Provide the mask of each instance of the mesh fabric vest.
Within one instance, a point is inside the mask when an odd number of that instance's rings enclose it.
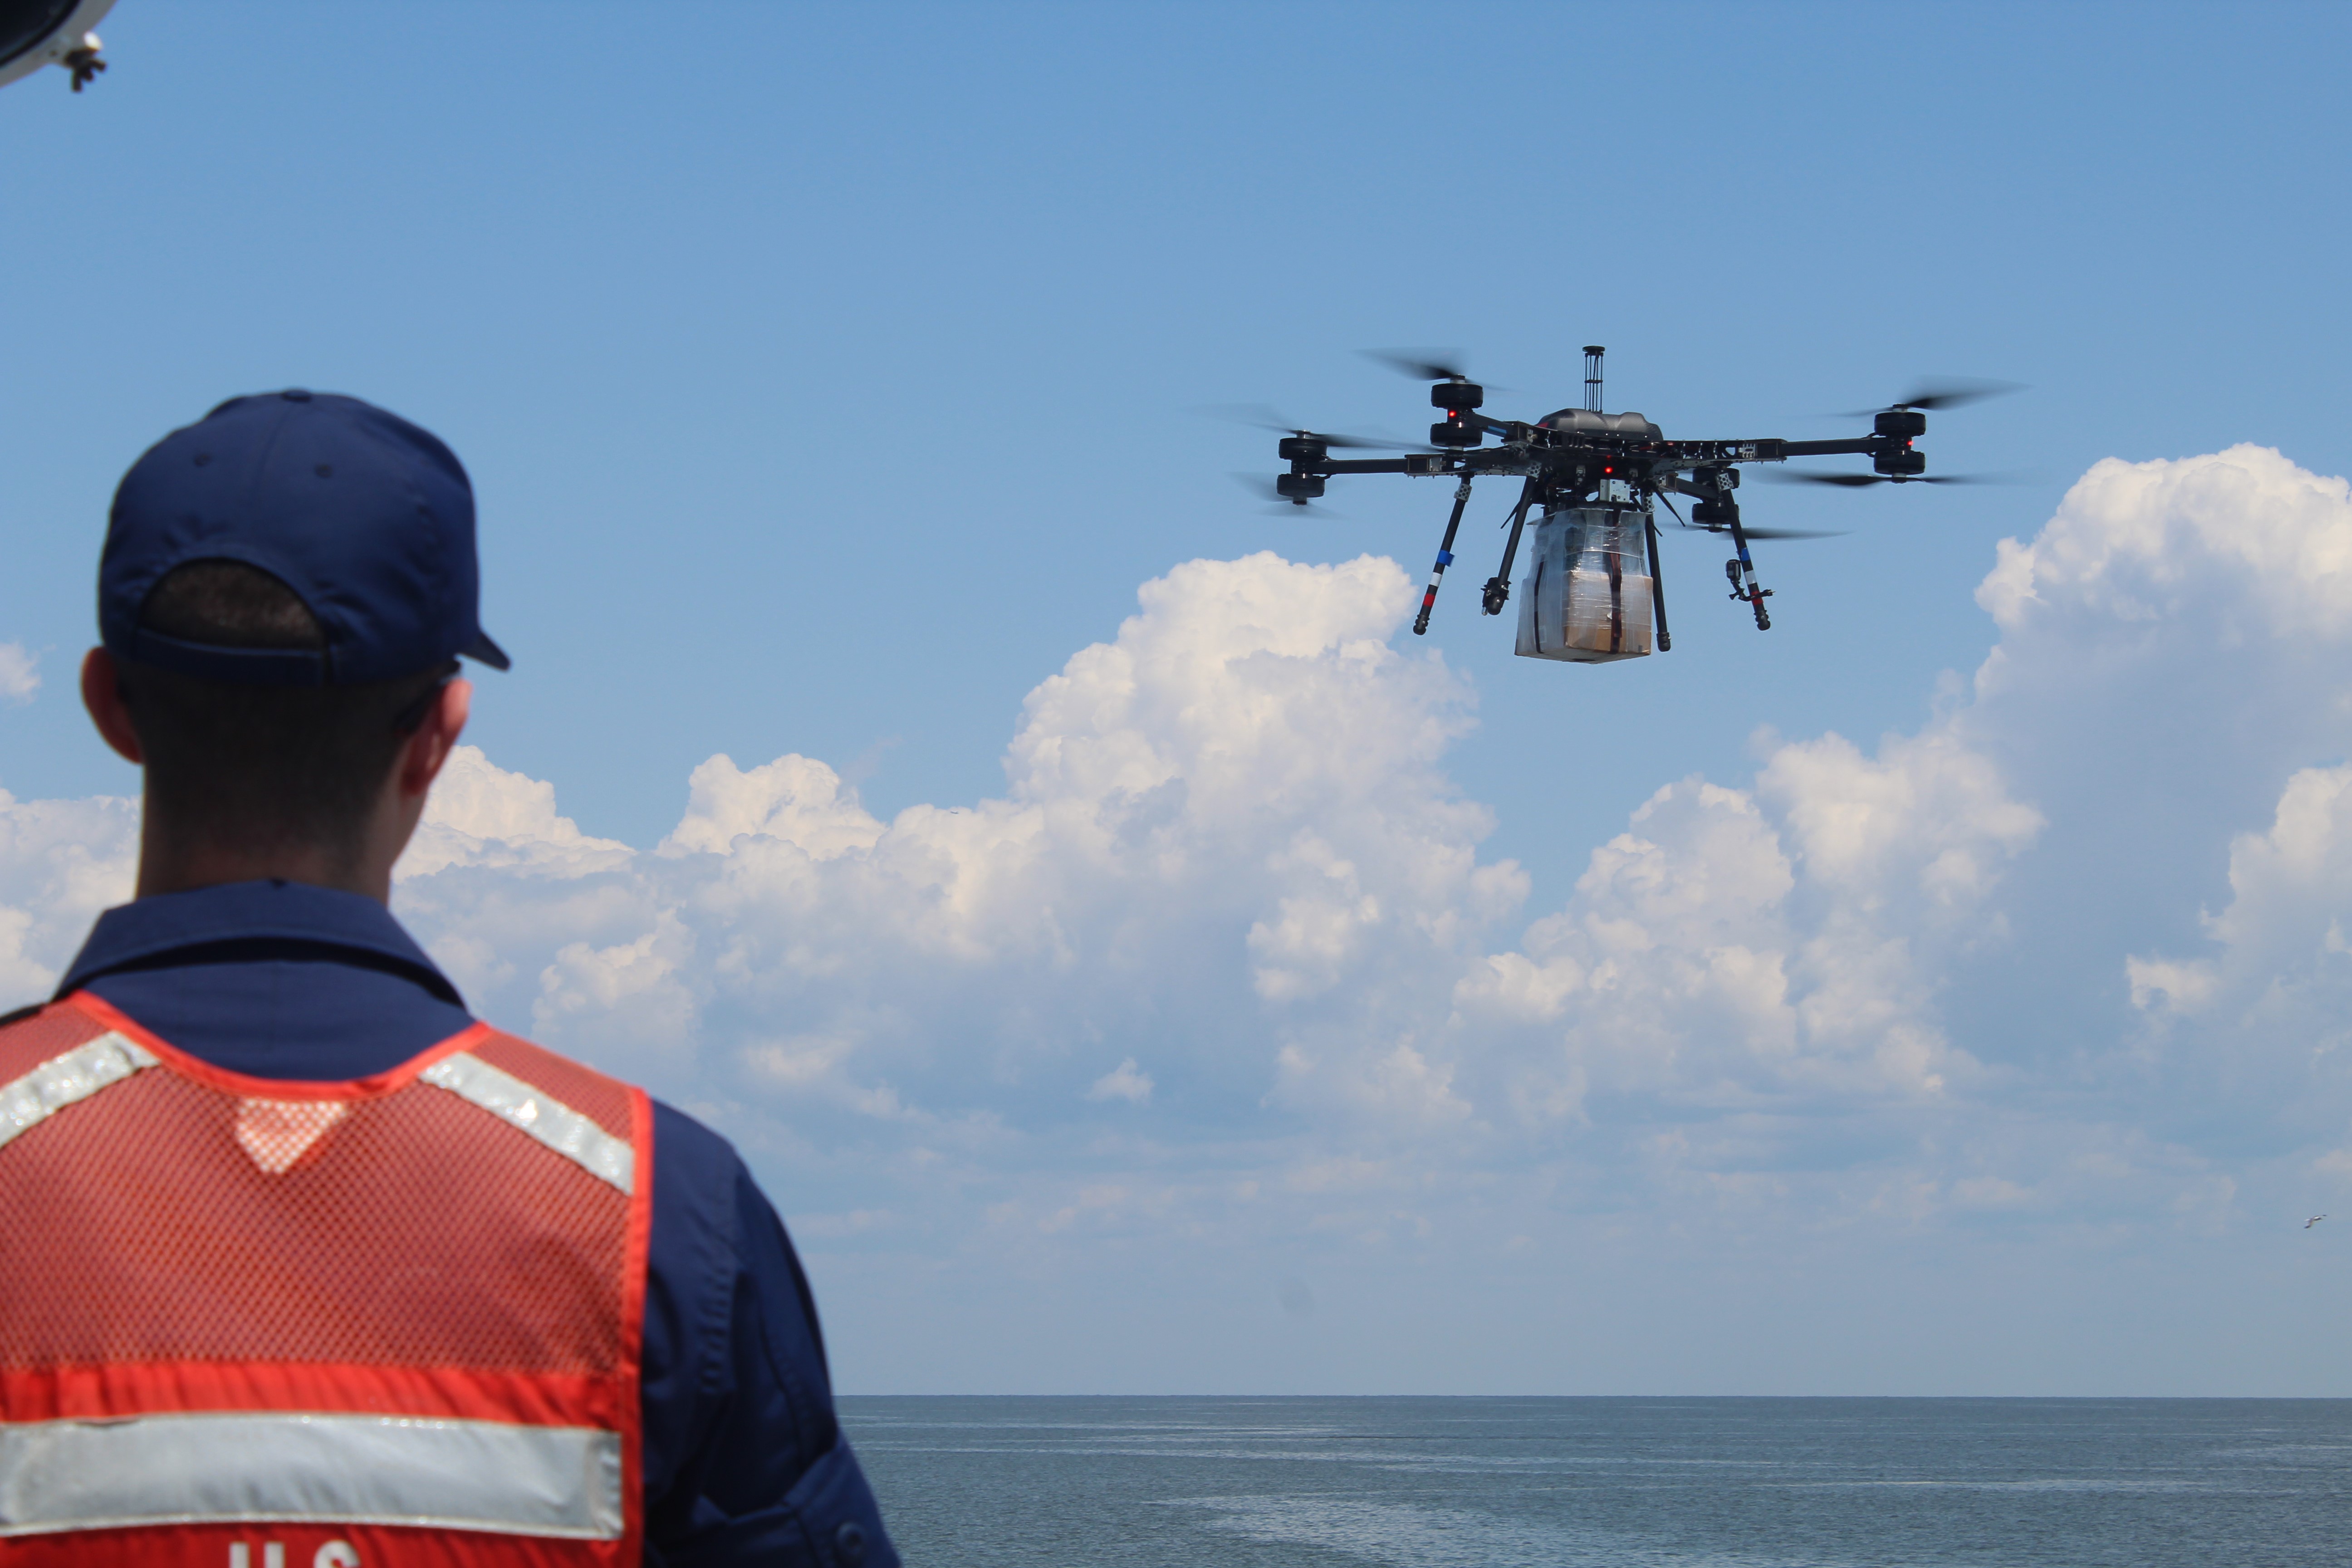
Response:
[[[644,1093],[479,1024],[386,1074],[345,1084],[304,1084],[242,1078],[195,1061],[85,992],[0,1030],[0,1568],[180,1564],[194,1568],[635,1567],[641,1554],[639,1351],[649,1217],[650,1110]]]

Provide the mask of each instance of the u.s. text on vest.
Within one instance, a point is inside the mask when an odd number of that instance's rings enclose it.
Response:
[[[352,1543],[336,1538],[321,1544],[311,1556],[311,1568],[362,1568],[362,1558]],[[262,1568],[287,1568],[287,1550],[284,1542],[276,1541],[262,1542]],[[229,1543],[228,1568],[252,1568],[252,1543],[241,1541]]]

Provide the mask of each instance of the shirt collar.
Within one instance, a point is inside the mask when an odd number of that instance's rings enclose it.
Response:
[[[341,951],[365,963],[397,967],[452,1002],[464,1005],[456,989],[381,902],[363,895],[278,879],[217,885],[187,891],[147,896],[103,912],[57,989],[58,997],[68,995],[100,973],[127,968],[169,966],[179,952],[196,962],[193,950],[257,942]]]

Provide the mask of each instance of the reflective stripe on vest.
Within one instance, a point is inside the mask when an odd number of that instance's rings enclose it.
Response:
[[[284,1568],[288,1556],[327,1568],[636,1568],[643,1550],[639,1363],[650,1209],[651,1108],[642,1092],[479,1024],[388,1073],[346,1084],[281,1082],[233,1075],[187,1056],[86,992],[0,1029],[0,1568]]]
[[[119,1033],[110,1031],[46,1061],[0,1089],[0,1147],[62,1109],[158,1063],[152,1053]]]
[[[588,1540],[616,1540],[623,1532],[622,1455],[618,1434],[578,1428],[358,1415],[222,1414],[165,1415],[111,1422],[55,1421],[0,1426],[0,1536],[172,1524],[291,1522],[436,1527]]]
[[[634,1191],[634,1153],[627,1143],[603,1131],[592,1121],[541,1092],[470,1054],[459,1052],[439,1059],[419,1075],[421,1080],[446,1089],[489,1111],[626,1194]]]

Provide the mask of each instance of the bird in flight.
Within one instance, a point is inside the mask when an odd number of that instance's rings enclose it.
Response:
[[[2316,1215],[2308,1218],[2304,1228],[2307,1230],[2327,1217],[2326,1215]]]

